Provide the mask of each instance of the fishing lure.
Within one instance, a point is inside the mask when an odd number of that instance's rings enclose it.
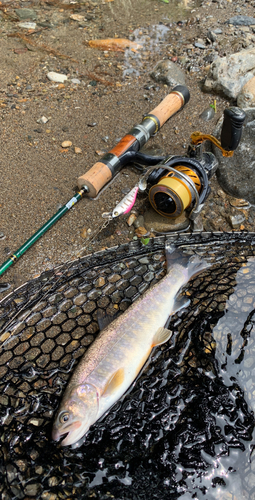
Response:
[[[137,194],[140,188],[140,184],[136,184],[129,192],[116,206],[113,210],[112,212],[106,212],[102,214],[103,219],[104,218],[113,219],[120,216],[120,215],[127,214],[131,210],[134,205],[136,200]]]

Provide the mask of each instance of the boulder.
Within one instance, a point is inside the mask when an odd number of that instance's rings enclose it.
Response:
[[[237,97],[237,103],[238,107],[242,108],[242,109],[255,107],[255,76],[249,80],[243,87]]]
[[[150,75],[154,80],[158,82],[163,83],[169,86],[175,86],[179,84],[184,85],[186,84],[185,79],[185,75],[183,71],[179,68],[177,64],[168,60],[163,60],[159,62],[154,68]]]
[[[255,75],[255,48],[253,48],[240,51],[240,52],[222,58],[218,58],[212,63],[207,77],[205,81],[203,89],[206,91],[212,91],[222,93],[229,98],[233,98],[236,99],[243,86]]]

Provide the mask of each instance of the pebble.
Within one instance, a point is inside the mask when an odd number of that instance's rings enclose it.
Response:
[[[240,226],[245,220],[245,216],[240,214],[241,215],[229,216],[229,221],[232,228],[235,229],[240,228]]]
[[[71,146],[72,146],[72,142],[69,140],[65,140],[67,141],[63,141],[61,145],[63,148],[67,148]]]
[[[85,227],[81,230],[80,235],[81,237],[85,239],[87,236],[87,230]]]
[[[47,78],[51,81],[59,83],[62,83],[67,80],[67,76],[63,74],[54,72],[52,71],[47,74]]]
[[[135,232],[134,227],[132,226],[130,226],[128,233],[128,237],[129,239],[133,239]]]
[[[135,234],[140,238],[146,236],[150,235],[149,234],[149,233],[145,227],[141,227],[141,226],[135,229]]]
[[[232,199],[234,200],[230,200],[230,205],[237,208],[248,208],[250,207],[250,203],[247,201],[243,199]]]
[[[74,84],[79,84],[82,82],[78,79],[76,78],[72,78],[74,79],[71,79],[71,82]]]
[[[255,25],[255,18],[249,16],[241,15],[239,16],[235,16],[229,19],[224,23],[229,24],[231,24],[237,26],[246,26]]]
[[[36,13],[33,9],[25,8],[21,8],[19,9],[15,9],[15,12],[20,19],[36,19],[37,17]]]
[[[20,28],[29,29],[33,29],[33,31],[36,27],[37,26],[36,23],[32,22],[20,22],[22,23],[18,23],[18,25]]]
[[[215,31],[210,30],[206,33],[208,34],[206,35],[208,39],[212,42],[215,42],[217,38]]]
[[[76,154],[81,154],[82,152],[82,151],[79,147],[75,147],[74,150]]]
[[[50,120],[44,116],[41,117],[41,118],[37,120],[37,123],[45,124]]]
[[[71,19],[75,21],[81,22],[85,20],[85,17],[79,14],[73,14],[70,16],[70,20]]]
[[[134,223],[134,222],[137,218],[137,216],[133,213],[131,213],[127,220],[127,222],[128,226],[132,226]],[[1,238],[1,234],[0,232],[0,236]]]
[[[0,240],[2,240],[6,238],[6,237],[3,232],[0,232]]]
[[[140,215],[134,220],[133,224],[136,229],[140,227],[144,227],[144,217],[141,215]]]
[[[217,29],[213,30],[213,33],[217,34],[215,35],[221,34],[224,32],[219,28],[215,28]]]
[[[199,42],[195,42],[194,45],[196,48],[205,49],[206,49],[206,45],[205,47],[204,43]]]

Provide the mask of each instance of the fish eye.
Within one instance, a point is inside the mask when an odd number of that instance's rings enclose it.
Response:
[[[68,422],[69,418],[69,413],[67,412],[62,412],[64,413],[60,414],[59,419],[60,423],[63,424],[67,422]]]

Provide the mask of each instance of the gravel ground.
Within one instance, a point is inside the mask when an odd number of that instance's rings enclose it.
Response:
[[[62,2],[54,0],[36,1],[1,2],[0,7],[0,78],[1,138],[0,257],[3,262],[14,252],[71,197],[77,188],[77,178],[87,170],[108,150],[168,94],[169,87],[152,81],[150,73],[159,60],[170,59],[183,70],[191,96],[190,101],[183,111],[168,121],[157,135],[147,143],[147,150],[163,154],[185,154],[191,132],[198,130],[211,134],[229,101],[220,96],[207,94],[202,91],[202,85],[210,64],[216,56],[223,56],[254,45],[255,36],[252,27],[236,27],[225,23],[231,16],[242,15],[254,16],[254,1],[172,2],[168,4],[155,0],[129,0]],[[130,235],[126,215],[108,224],[107,228],[99,232],[103,224],[102,213],[113,209],[115,205],[137,181],[138,173],[130,167],[123,170],[110,186],[95,200],[84,199],[46,234],[8,271],[1,278],[1,283],[7,282],[14,288],[44,271],[60,263],[97,250],[129,241]],[[255,212],[253,208],[236,208],[236,202],[222,191],[215,177],[211,182],[212,191],[203,211],[204,230],[232,231],[229,217],[233,215],[242,215],[243,221],[236,229],[254,230]],[[127,38],[141,42],[143,47],[139,52],[102,51],[89,47],[88,40],[109,37]],[[217,107],[215,117],[209,122],[202,121],[200,115],[215,99]],[[64,74],[69,78],[62,84],[52,82],[47,77],[49,70]],[[136,204],[137,213],[144,213],[148,206],[146,196],[140,195]],[[216,29],[220,31],[212,42],[207,33]],[[36,22],[36,27],[21,27],[20,22]],[[64,141],[72,141],[72,146],[65,148],[61,146]],[[39,123],[43,116],[48,119],[47,123]],[[19,9],[30,9],[25,16]]]

